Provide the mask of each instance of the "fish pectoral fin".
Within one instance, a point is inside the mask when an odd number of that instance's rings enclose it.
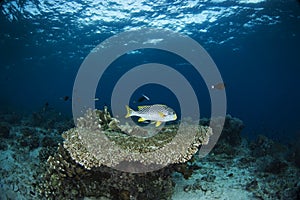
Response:
[[[161,125],[162,122],[161,121],[157,121],[155,126],[157,127]]]
[[[141,117],[138,119],[138,122],[142,122],[146,121],[146,119]]]
[[[163,118],[167,116],[163,113],[161,112],[160,112],[158,112],[159,116]]]

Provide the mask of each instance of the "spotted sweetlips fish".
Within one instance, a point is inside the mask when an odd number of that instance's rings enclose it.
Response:
[[[160,126],[162,122],[167,122],[172,121],[177,119],[177,116],[173,109],[172,109],[165,105],[159,104],[156,104],[152,105],[138,106],[138,111],[135,111],[128,106],[126,106],[127,112],[126,118],[133,116],[137,116],[141,118],[138,119],[138,122],[143,122],[149,120],[156,124],[156,127]]]

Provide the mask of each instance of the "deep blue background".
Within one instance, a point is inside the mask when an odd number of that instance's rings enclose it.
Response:
[[[217,65],[226,84],[226,89],[228,106],[227,113],[243,120],[246,126],[244,133],[251,137],[261,133],[276,139],[283,140],[295,138],[300,134],[300,65],[299,61],[300,31],[300,7],[299,2],[290,0],[283,3],[279,1],[270,1],[263,5],[267,12],[272,13],[281,9],[280,16],[280,23],[269,25],[260,25],[252,27],[247,32],[239,26],[246,20],[242,17],[233,19],[236,25],[233,33],[224,33],[231,22],[222,19],[210,29],[210,34],[205,34],[191,30],[191,37],[199,42],[209,53]],[[11,111],[22,113],[36,111],[42,108],[46,102],[61,112],[71,115],[71,102],[61,100],[65,96],[71,96],[73,83],[81,63],[91,50],[98,44],[114,34],[109,31],[99,34],[92,34],[90,26],[80,28],[71,23],[67,26],[69,22],[67,17],[60,22],[47,24],[47,16],[41,16],[37,19],[30,19],[23,17],[21,13],[13,13],[18,16],[18,20],[9,21],[6,14],[0,13],[0,62],[0,108],[2,112]],[[108,93],[113,86],[114,78],[121,76],[128,67],[140,64],[146,61],[165,63],[175,67],[179,61],[159,52],[151,51],[146,51],[141,54],[124,56],[123,60],[112,65],[104,80],[107,85],[105,89]],[[190,80],[201,102],[201,116],[209,116],[209,111],[210,102],[207,90],[202,79],[194,75],[187,64],[182,72],[191,75]],[[154,94],[147,94],[155,102],[159,101],[168,103],[162,92],[158,91]],[[229,42],[221,43],[209,43],[210,37],[215,38],[220,36],[233,37]],[[105,104],[109,104],[109,94],[105,95],[99,92],[101,101],[97,101],[96,105],[100,108]],[[113,24],[102,23],[112,28],[116,33],[121,32],[126,22]],[[169,103],[176,106],[176,101]]]

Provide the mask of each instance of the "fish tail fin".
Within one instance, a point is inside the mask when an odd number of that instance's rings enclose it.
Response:
[[[133,111],[127,104],[126,107],[127,113],[125,117],[126,118],[130,117],[133,112]]]

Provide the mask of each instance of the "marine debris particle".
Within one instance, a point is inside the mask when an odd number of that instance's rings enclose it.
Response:
[[[212,129],[206,126],[190,125],[187,123],[180,123],[180,129],[178,125],[165,126],[159,133],[152,137],[148,138],[137,137],[130,134],[134,131],[138,131],[138,126],[120,125],[118,120],[111,117],[106,107],[104,111],[98,110],[88,110],[84,117],[78,118],[77,127],[69,130],[63,133],[64,141],[63,147],[67,150],[74,161],[88,169],[103,166],[113,167],[125,162],[139,162],[145,166],[153,164],[165,166],[175,163],[183,163],[189,160],[198,150],[198,146],[207,144],[212,133]]]

